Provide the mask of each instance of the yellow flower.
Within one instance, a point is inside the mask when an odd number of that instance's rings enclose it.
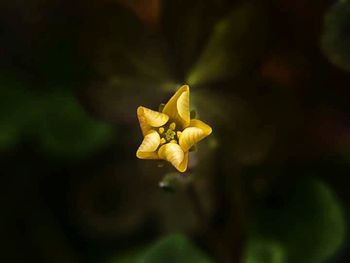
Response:
[[[188,157],[190,148],[198,142],[208,136],[212,131],[211,127],[198,119],[190,119],[189,100],[189,95],[190,91],[188,85],[182,85],[170,99],[164,107],[161,113],[141,106],[137,110],[137,114],[142,132],[144,137],[143,141],[137,151],[136,156],[141,159],[162,159],[170,162],[179,172],[185,172],[188,165]]]

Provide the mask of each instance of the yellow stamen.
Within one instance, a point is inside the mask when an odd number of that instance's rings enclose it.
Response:
[[[176,125],[173,121],[169,126],[169,129],[174,130],[176,129]]]
[[[165,144],[163,143],[167,143],[166,142],[165,138],[161,138],[160,141],[160,145]]]
[[[177,138],[179,139],[182,133],[181,131],[177,131]]]
[[[170,143],[177,143],[177,141],[175,140],[171,140]]]
[[[161,134],[164,132],[164,128],[162,127],[161,126],[158,130],[160,135]]]
[[[165,139],[168,141],[172,140],[176,134],[173,130],[169,129],[165,132]]]

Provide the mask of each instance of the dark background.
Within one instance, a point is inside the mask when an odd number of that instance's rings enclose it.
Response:
[[[350,258],[348,238],[350,134],[349,103],[350,61],[350,1],[253,0],[249,1],[215,0],[90,0],[80,1],[44,0],[5,0],[0,3],[0,236],[0,262],[204,262],[295,263],[348,262]],[[158,167],[158,162],[137,160],[134,153],[142,140],[135,109],[140,105],[154,109],[169,99],[178,86],[185,83],[191,86],[191,104],[201,119],[212,126],[213,134],[198,145],[198,150],[192,153],[190,171],[180,177],[171,166]],[[170,186],[162,190],[158,185],[162,181]]]

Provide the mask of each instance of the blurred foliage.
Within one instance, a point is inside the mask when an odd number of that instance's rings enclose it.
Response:
[[[207,255],[206,255],[198,248],[185,236],[181,234],[172,234],[161,238],[150,245],[146,248],[135,251],[131,251],[126,254],[114,257],[108,262],[113,263],[122,263],[126,262],[131,263],[164,263],[162,262],[176,263],[180,262],[187,263],[208,263],[212,262]]]
[[[24,83],[16,79],[12,76],[3,74],[0,78],[1,106],[1,116],[0,120],[1,124],[0,150],[8,149],[16,145],[23,138],[27,139],[32,138],[39,141],[39,148],[51,155],[66,158],[81,158],[89,155],[98,149],[110,142],[114,133],[111,125],[97,121],[88,116],[71,91],[60,90],[45,92],[32,90]]]
[[[115,134],[112,129],[111,125],[97,121],[88,116],[77,100],[73,96],[70,92],[65,93],[60,92],[44,95],[42,106],[46,111],[43,118],[38,124],[41,143],[43,150],[62,157],[71,158],[79,157],[78,158],[87,156],[111,142]]]
[[[250,239],[247,245],[244,257],[244,263],[282,263],[286,262],[285,257],[286,257],[285,252],[282,246],[278,242],[265,239]]]
[[[31,118],[31,111],[33,108],[31,104],[32,102],[30,98],[28,98],[28,93],[25,88],[25,84],[17,80],[5,73],[0,75],[0,93],[1,91],[0,100],[0,150],[7,149],[15,146],[22,135],[22,132],[25,126],[28,119]]]
[[[257,219],[257,227],[253,236],[260,236],[260,239],[252,238],[252,245],[248,246],[247,255],[247,263],[252,258],[256,258],[256,262],[286,262],[315,263],[326,262],[342,245],[345,237],[346,229],[346,224],[343,209],[332,191],[326,184],[315,179],[305,180],[300,181],[293,185],[285,192],[278,191],[275,195],[270,197],[276,199],[276,204],[272,207],[263,206],[258,210]],[[270,261],[266,260],[266,253],[270,256]],[[270,243],[265,240],[271,240]]]
[[[150,248],[145,254],[140,261],[144,263],[160,263],[165,262],[174,263],[178,262],[189,263],[207,263],[211,262],[206,255],[192,244],[185,236],[177,234],[162,238]]]
[[[330,61],[339,67],[345,70],[350,71],[350,9],[350,1],[346,0],[338,0],[332,7],[328,12],[325,17],[325,25],[321,43],[323,51]]]
[[[232,2],[225,0],[208,0],[203,5],[203,1],[197,0],[190,1],[182,0],[177,1],[163,1],[163,14],[161,22],[162,22],[163,32],[168,42],[169,48],[168,55],[171,59],[176,79],[181,82],[185,80],[187,73],[193,64],[198,58],[214,27],[218,20],[228,12],[227,6],[231,6]]]
[[[244,69],[251,67],[258,62],[264,48],[264,40],[266,37],[266,19],[263,6],[251,1],[247,1],[233,10],[228,16],[216,23],[212,33],[198,60],[193,67],[187,77],[187,82],[191,85],[196,86],[224,80],[228,78],[233,78]],[[255,34],[249,34],[252,30]]]

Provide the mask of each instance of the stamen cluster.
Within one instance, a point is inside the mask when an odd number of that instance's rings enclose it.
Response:
[[[167,124],[159,128],[158,131],[159,134],[161,139],[160,140],[160,145],[170,142],[171,143],[178,143],[179,140],[182,132],[176,129],[176,123],[174,122],[169,123],[171,124]]]

